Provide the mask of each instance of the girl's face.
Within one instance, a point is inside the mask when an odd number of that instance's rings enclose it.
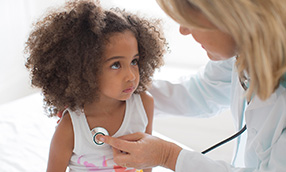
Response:
[[[109,41],[104,52],[103,57],[104,60],[103,65],[102,75],[100,77],[100,99],[105,98],[109,98],[119,100],[126,100],[130,98],[130,97],[136,89],[139,83],[139,68],[138,64],[139,58],[138,46],[137,41],[133,33],[129,31],[126,31],[122,33],[116,33],[110,36]]]
[[[216,61],[229,59],[230,58],[236,55],[236,45],[232,37],[229,35],[217,29],[205,16],[200,13],[196,12],[192,12],[191,14],[195,16],[198,23],[210,29],[191,28],[185,27],[181,25],[180,28],[180,33],[183,35],[187,35],[191,34],[196,41],[202,45],[202,49],[203,47],[207,53],[208,57],[212,60]]]

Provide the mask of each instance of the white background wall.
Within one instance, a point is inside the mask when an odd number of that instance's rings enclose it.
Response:
[[[24,66],[25,60],[23,53],[25,44],[33,22],[45,12],[49,8],[63,4],[64,0],[7,0],[1,1],[0,10],[1,21],[0,34],[0,104],[4,103],[29,94],[38,90],[30,88],[29,74]],[[168,71],[175,77],[178,72],[174,73],[173,70],[168,70],[165,68],[175,69],[179,67],[179,69],[197,70],[198,67],[206,63],[208,59],[199,44],[195,43],[191,36],[183,36],[179,34],[178,29],[180,26],[167,17],[154,0],[101,0],[104,7],[119,7],[135,13],[139,13],[146,16],[162,18],[164,22],[166,36],[171,50],[171,53],[166,56],[166,66],[161,70]]]

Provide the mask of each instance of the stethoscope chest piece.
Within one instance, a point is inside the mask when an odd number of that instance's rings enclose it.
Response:
[[[105,129],[101,127],[97,127],[93,129],[92,128],[91,132],[93,136],[92,138],[94,143],[97,145],[102,145],[105,143],[100,141],[96,138],[97,136],[98,135],[109,135],[108,131]]]

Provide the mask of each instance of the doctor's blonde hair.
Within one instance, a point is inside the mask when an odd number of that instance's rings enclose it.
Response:
[[[286,9],[286,5],[285,1],[275,0],[178,0],[157,0],[158,3],[165,12],[178,23],[188,27],[203,27],[196,23],[194,17],[189,13],[192,11],[197,11],[201,13],[220,30],[232,36],[237,45],[238,55],[236,64],[239,75],[243,78],[243,71],[247,72],[251,80],[247,95],[248,100],[254,94],[258,95],[260,99],[264,100],[268,98],[279,85],[279,83],[286,71]]]

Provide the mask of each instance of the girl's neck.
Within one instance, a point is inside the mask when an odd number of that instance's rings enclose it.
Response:
[[[84,112],[86,116],[103,115],[108,115],[110,116],[117,112],[119,112],[117,111],[123,107],[121,106],[125,106],[126,101],[122,101],[114,99],[105,99],[101,98],[98,100],[96,100],[91,103],[84,105]]]

